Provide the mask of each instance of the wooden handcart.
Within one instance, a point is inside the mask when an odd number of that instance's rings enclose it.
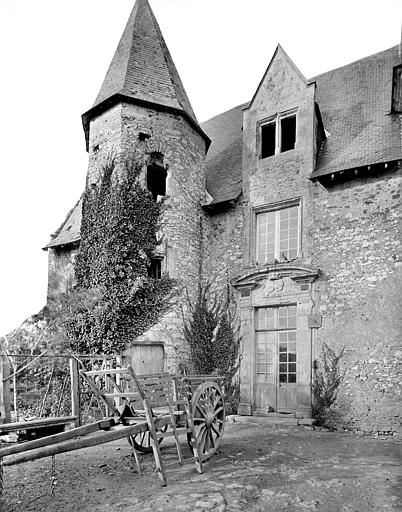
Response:
[[[139,473],[141,472],[137,452],[153,452],[157,471],[163,486],[168,483],[161,453],[160,445],[165,437],[173,435],[180,465],[183,461],[179,438],[179,434],[185,434],[193,452],[193,458],[198,472],[202,473],[202,463],[217,451],[223,435],[225,420],[225,405],[219,377],[201,376],[181,376],[172,377],[168,374],[137,376],[129,365],[128,367],[88,371],[81,370],[81,374],[94,394],[105,403],[112,416],[99,421],[50,436],[9,447],[0,448],[0,465],[8,466],[83,448],[98,445],[126,437],[132,447]]]

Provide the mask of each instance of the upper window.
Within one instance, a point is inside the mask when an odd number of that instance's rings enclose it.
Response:
[[[392,112],[397,113],[402,113],[402,65],[400,65],[393,68],[393,79],[392,100]]]
[[[147,167],[147,172],[146,176],[147,182],[147,189],[151,192],[152,196],[155,201],[157,200],[158,196],[166,196],[166,185],[167,171],[164,165],[163,160],[163,154],[156,152],[150,155],[150,161]]]
[[[301,225],[300,216],[300,204],[298,203],[279,209],[274,209],[256,214],[256,263],[261,264],[277,261],[290,261],[298,258],[300,249],[300,229]]]
[[[261,159],[294,149],[296,141],[296,113],[287,114],[277,114],[274,118],[267,122],[260,125],[261,155]]]
[[[159,258],[155,257],[157,258],[152,258],[149,266],[148,267],[148,276],[154,279],[161,279],[162,275],[162,258]]]

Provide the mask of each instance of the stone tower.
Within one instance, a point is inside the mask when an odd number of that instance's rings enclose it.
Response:
[[[202,219],[201,203],[205,200],[205,157],[210,141],[198,123],[148,0],[137,0],[124,31],[93,107],[82,116],[89,158],[87,186],[97,183],[102,177],[100,173],[104,162],[113,154],[117,164],[115,170],[117,174],[122,171],[125,161],[129,158],[134,158],[142,165],[144,182],[155,200],[165,197],[165,203],[162,226],[163,241],[151,264],[151,271],[156,279],[165,271],[191,293],[196,289],[203,256],[201,223]],[[176,365],[187,358],[187,351],[183,344],[181,298],[175,307],[139,340],[133,340],[131,351],[133,363],[139,372],[170,370],[176,371]]]

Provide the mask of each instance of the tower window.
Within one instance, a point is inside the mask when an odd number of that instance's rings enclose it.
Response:
[[[260,134],[261,146],[260,153],[262,159],[273,155],[291,150],[295,148],[296,140],[296,113],[290,114],[278,114],[272,119],[267,122],[260,125]]]
[[[392,100],[392,113],[402,113],[402,64],[393,68],[393,77]]]
[[[147,168],[147,188],[151,193],[154,200],[156,201],[158,196],[166,196],[166,183],[167,171],[164,165],[163,160],[163,154],[156,152],[151,154],[150,158],[150,162]]]
[[[153,258],[148,268],[148,276],[154,279],[161,279],[162,275],[162,259],[160,258]]]

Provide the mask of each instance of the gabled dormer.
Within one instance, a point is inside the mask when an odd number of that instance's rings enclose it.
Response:
[[[292,172],[309,174],[314,170],[318,144],[317,139],[321,140],[324,135],[321,118],[315,102],[315,83],[309,83],[280,45],[278,45],[263,77],[249,105],[244,111],[243,136],[245,153],[243,154],[246,171],[254,167],[260,168],[281,165],[286,162],[292,168]]]

